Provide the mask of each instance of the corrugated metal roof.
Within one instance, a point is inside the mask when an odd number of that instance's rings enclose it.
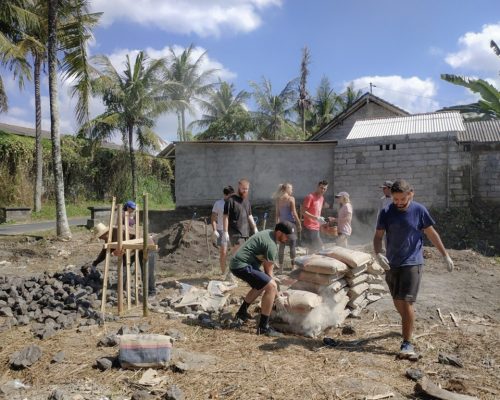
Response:
[[[414,115],[410,116],[372,119],[356,121],[354,125],[346,139],[355,139],[401,135],[429,133],[446,132],[464,132],[465,129],[462,117],[459,112],[447,112],[443,113],[434,113]]]
[[[457,137],[458,141],[463,142],[500,142],[500,119],[493,119],[495,120],[477,121],[469,122],[465,122],[466,131],[461,133]]]

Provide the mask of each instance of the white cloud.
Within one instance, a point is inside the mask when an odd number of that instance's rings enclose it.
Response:
[[[94,0],[92,4],[93,11],[104,12],[102,19],[103,24],[111,24],[117,20],[128,20],[143,25],[153,25],[165,31],[183,34],[195,33],[200,36],[218,36],[225,30],[236,32],[249,32],[258,28],[262,24],[261,15],[262,11],[268,7],[281,5],[283,0],[192,0],[188,1],[168,0],[144,0],[140,1],[120,0]]]
[[[355,89],[359,89],[365,92],[369,90],[370,81],[374,85],[373,94],[411,113],[420,113],[433,111],[439,108],[439,104],[435,98],[437,92],[436,85],[431,78],[423,79],[416,77],[405,78],[400,76],[395,75],[393,76],[367,76],[358,78],[352,81]],[[344,90],[350,82],[345,82]]]
[[[493,71],[497,72],[500,68],[500,59],[494,53],[490,47],[490,41],[493,40],[500,46],[500,22],[496,24],[483,25],[481,32],[467,32],[458,39],[460,50],[456,52],[447,54],[445,61],[452,67],[456,69],[461,68],[469,70],[484,71]]]

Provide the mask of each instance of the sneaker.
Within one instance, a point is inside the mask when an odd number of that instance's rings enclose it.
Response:
[[[244,322],[246,322],[250,319],[252,319],[252,316],[247,312],[242,313],[238,312],[237,312],[235,316],[235,319],[238,319]]]
[[[401,345],[399,354],[401,357],[408,358],[412,358],[417,356],[417,354],[414,349],[413,345],[409,342],[407,341],[403,341]]]
[[[268,326],[268,327],[263,328],[261,327],[257,327],[257,335],[264,335],[270,337],[281,337],[284,335],[283,334],[279,332]]]

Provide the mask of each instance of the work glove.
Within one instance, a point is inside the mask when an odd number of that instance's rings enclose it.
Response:
[[[327,222],[325,218],[321,216],[317,217],[316,218],[316,219],[319,223],[323,225],[323,224],[327,224],[325,223]]]
[[[389,262],[387,258],[384,254],[378,253],[375,256],[377,262],[381,265],[384,270],[389,270],[390,268]]]
[[[452,272],[454,269],[454,265],[453,261],[447,253],[444,257],[443,255],[443,257],[447,266],[447,268],[448,272]]]
[[[223,242],[225,243],[229,243],[229,241],[230,241],[228,232],[224,232],[223,235]]]
[[[214,230],[212,234],[212,238],[215,242],[218,238],[219,240],[220,235],[218,231],[216,230]]]

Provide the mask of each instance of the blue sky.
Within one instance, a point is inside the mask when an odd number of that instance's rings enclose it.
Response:
[[[275,92],[279,92],[289,80],[298,76],[302,48],[307,45],[311,53],[309,92],[313,95],[322,76],[328,77],[336,91],[342,92],[351,81],[358,88],[366,92],[370,81],[375,85],[373,93],[411,112],[429,112],[445,106],[474,101],[475,97],[465,89],[439,80],[442,72],[485,78],[500,88],[500,59],[494,55],[489,47],[489,41],[493,39],[500,45],[500,0],[457,1],[445,0],[422,0],[416,1],[394,0],[355,0],[349,1],[327,0],[115,0],[92,0],[93,11],[104,11],[102,25],[95,30],[95,40],[90,47],[90,54],[107,54],[118,68],[126,55],[145,49],[153,57],[166,56],[170,46],[180,51],[192,43],[200,53],[207,51],[206,68],[219,68],[219,77],[235,84],[237,90],[250,90],[249,81],[260,81],[264,76],[271,81]],[[32,85],[28,85],[21,94],[8,71],[0,70],[10,98],[10,112],[0,115],[0,122],[34,126],[34,102]],[[69,85],[61,82],[61,131],[68,134],[78,128],[73,117],[73,102],[67,92]],[[156,131],[165,141],[175,140],[177,118],[173,115],[165,115],[158,120]],[[43,128],[49,130],[48,91],[43,90]],[[90,107],[94,115],[103,110],[97,98]]]

